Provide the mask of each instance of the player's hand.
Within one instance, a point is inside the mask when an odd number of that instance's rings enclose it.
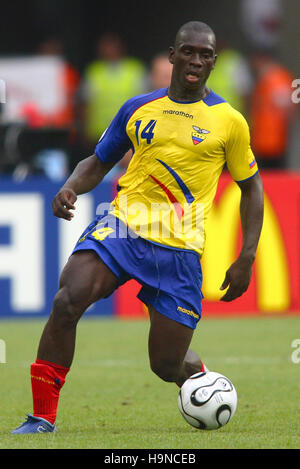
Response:
[[[53,200],[52,205],[53,214],[58,217],[70,221],[75,215],[69,210],[75,210],[75,205],[73,204],[77,201],[77,196],[73,190],[66,188],[62,188],[56,195]]]
[[[250,283],[251,278],[252,274],[252,262],[247,260],[243,260],[237,259],[230,267],[227,271],[225,277],[224,281],[219,290],[224,290],[228,288],[226,292],[220,299],[222,301],[229,302],[241,296],[247,290]]]

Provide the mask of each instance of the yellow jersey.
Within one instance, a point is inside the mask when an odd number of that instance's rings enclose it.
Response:
[[[100,139],[94,151],[101,162],[118,162],[129,149],[133,149],[133,156],[126,172],[118,181],[118,193],[111,205],[111,213],[122,220],[136,234],[152,242],[172,248],[193,250],[202,256],[205,242],[205,224],[216,193],[218,181],[225,164],[235,181],[243,181],[254,176],[258,170],[255,158],[250,147],[249,129],[246,120],[222,98],[212,91],[203,99],[191,102],[178,102],[168,97],[168,87],[150,93],[132,98],[123,105]]]

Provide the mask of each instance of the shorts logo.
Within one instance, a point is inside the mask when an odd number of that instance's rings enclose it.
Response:
[[[197,319],[199,318],[199,314],[198,314],[191,310],[186,309],[182,307],[178,306],[177,309],[179,311],[193,317]]]
[[[97,240],[100,241],[104,240],[107,236],[115,231],[115,230],[109,227],[104,227],[99,229],[98,229],[94,231],[91,235]]]
[[[211,132],[205,129],[202,129],[197,126],[193,125],[192,128],[193,128],[192,135],[192,140],[194,145],[196,145],[202,142],[202,141],[206,139],[206,135],[210,133]]]

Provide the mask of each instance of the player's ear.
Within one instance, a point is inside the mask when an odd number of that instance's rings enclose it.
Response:
[[[214,59],[214,60],[213,64],[212,69],[214,69],[216,65],[217,57],[218,57],[217,54],[215,54]]]
[[[174,64],[174,57],[175,51],[174,47],[170,46],[169,49],[169,62],[172,64]]]

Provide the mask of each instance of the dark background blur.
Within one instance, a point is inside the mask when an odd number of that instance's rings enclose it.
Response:
[[[83,127],[82,96],[85,96],[85,72],[97,55],[96,48],[99,37],[105,33],[118,33],[126,48],[125,52],[128,57],[135,57],[150,71],[153,58],[173,44],[175,34],[180,26],[189,20],[198,20],[208,23],[216,33],[217,45],[229,48],[242,56],[251,68],[251,54],[260,47],[267,49],[278,64],[286,69],[292,77],[286,88],[286,98],[288,108],[293,90],[291,85],[293,78],[300,78],[300,31],[298,22],[300,17],[300,2],[295,0],[215,0],[161,1],[142,2],[134,0],[123,2],[106,2],[99,0],[1,0],[0,59],[9,58],[32,57],[39,53],[39,46],[50,39],[58,40],[61,45],[63,58],[79,74],[80,84],[74,98],[77,113],[72,123],[77,139],[72,149],[67,151],[71,155],[70,170],[78,160],[89,154],[90,148],[80,144],[80,132]],[[295,104],[293,111],[293,125],[287,124],[290,128],[284,158],[286,169],[300,169],[300,139],[299,104]],[[10,146],[1,143],[1,134],[7,135],[8,128],[0,129],[0,163],[11,172],[22,160],[23,154],[15,144],[20,155],[14,156]],[[262,12],[265,16],[262,26],[254,17],[254,12]],[[233,85],[237,91],[244,78],[238,77],[238,83]],[[100,130],[96,138],[92,139],[92,149],[101,134]],[[253,97],[248,89],[247,105]],[[37,141],[36,133],[34,139],[29,135],[29,142]],[[258,76],[254,76],[251,86],[255,85]],[[250,124],[251,116],[243,113]],[[213,88],[216,91],[232,103],[224,94]],[[46,143],[50,141],[49,136],[45,135]],[[279,131],[272,131],[273,135],[277,135]],[[113,92],[105,93],[112,97]],[[219,59],[218,71],[221,65]]]
[[[245,37],[239,16],[240,0],[189,0],[185,2],[176,0],[143,2],[134,0],[123,2],[106,2],[99,0],[10,0],[1,3],[0,54],[31,54],[36,49],[38,43],[51,35],[60,37],[64,43],[66,56],[74,66],[82,70],[92,59],[94,55],[93,45],[99,35],[106,31],[117,31],[128,43],[128,53],[149,62],[154,54],[168,48],[172,44],[174,36],[179,26],[187,21],[195,19],[207,22],[216,32],[217,36],[226,37],[233,47],[237,47],[246,52],[249,46]],[[278,52],[281,59],[296,75],[300,73],[300,31],[299,27],[300,9],[300,2],[293,0],[284,0],[284,6]]]

